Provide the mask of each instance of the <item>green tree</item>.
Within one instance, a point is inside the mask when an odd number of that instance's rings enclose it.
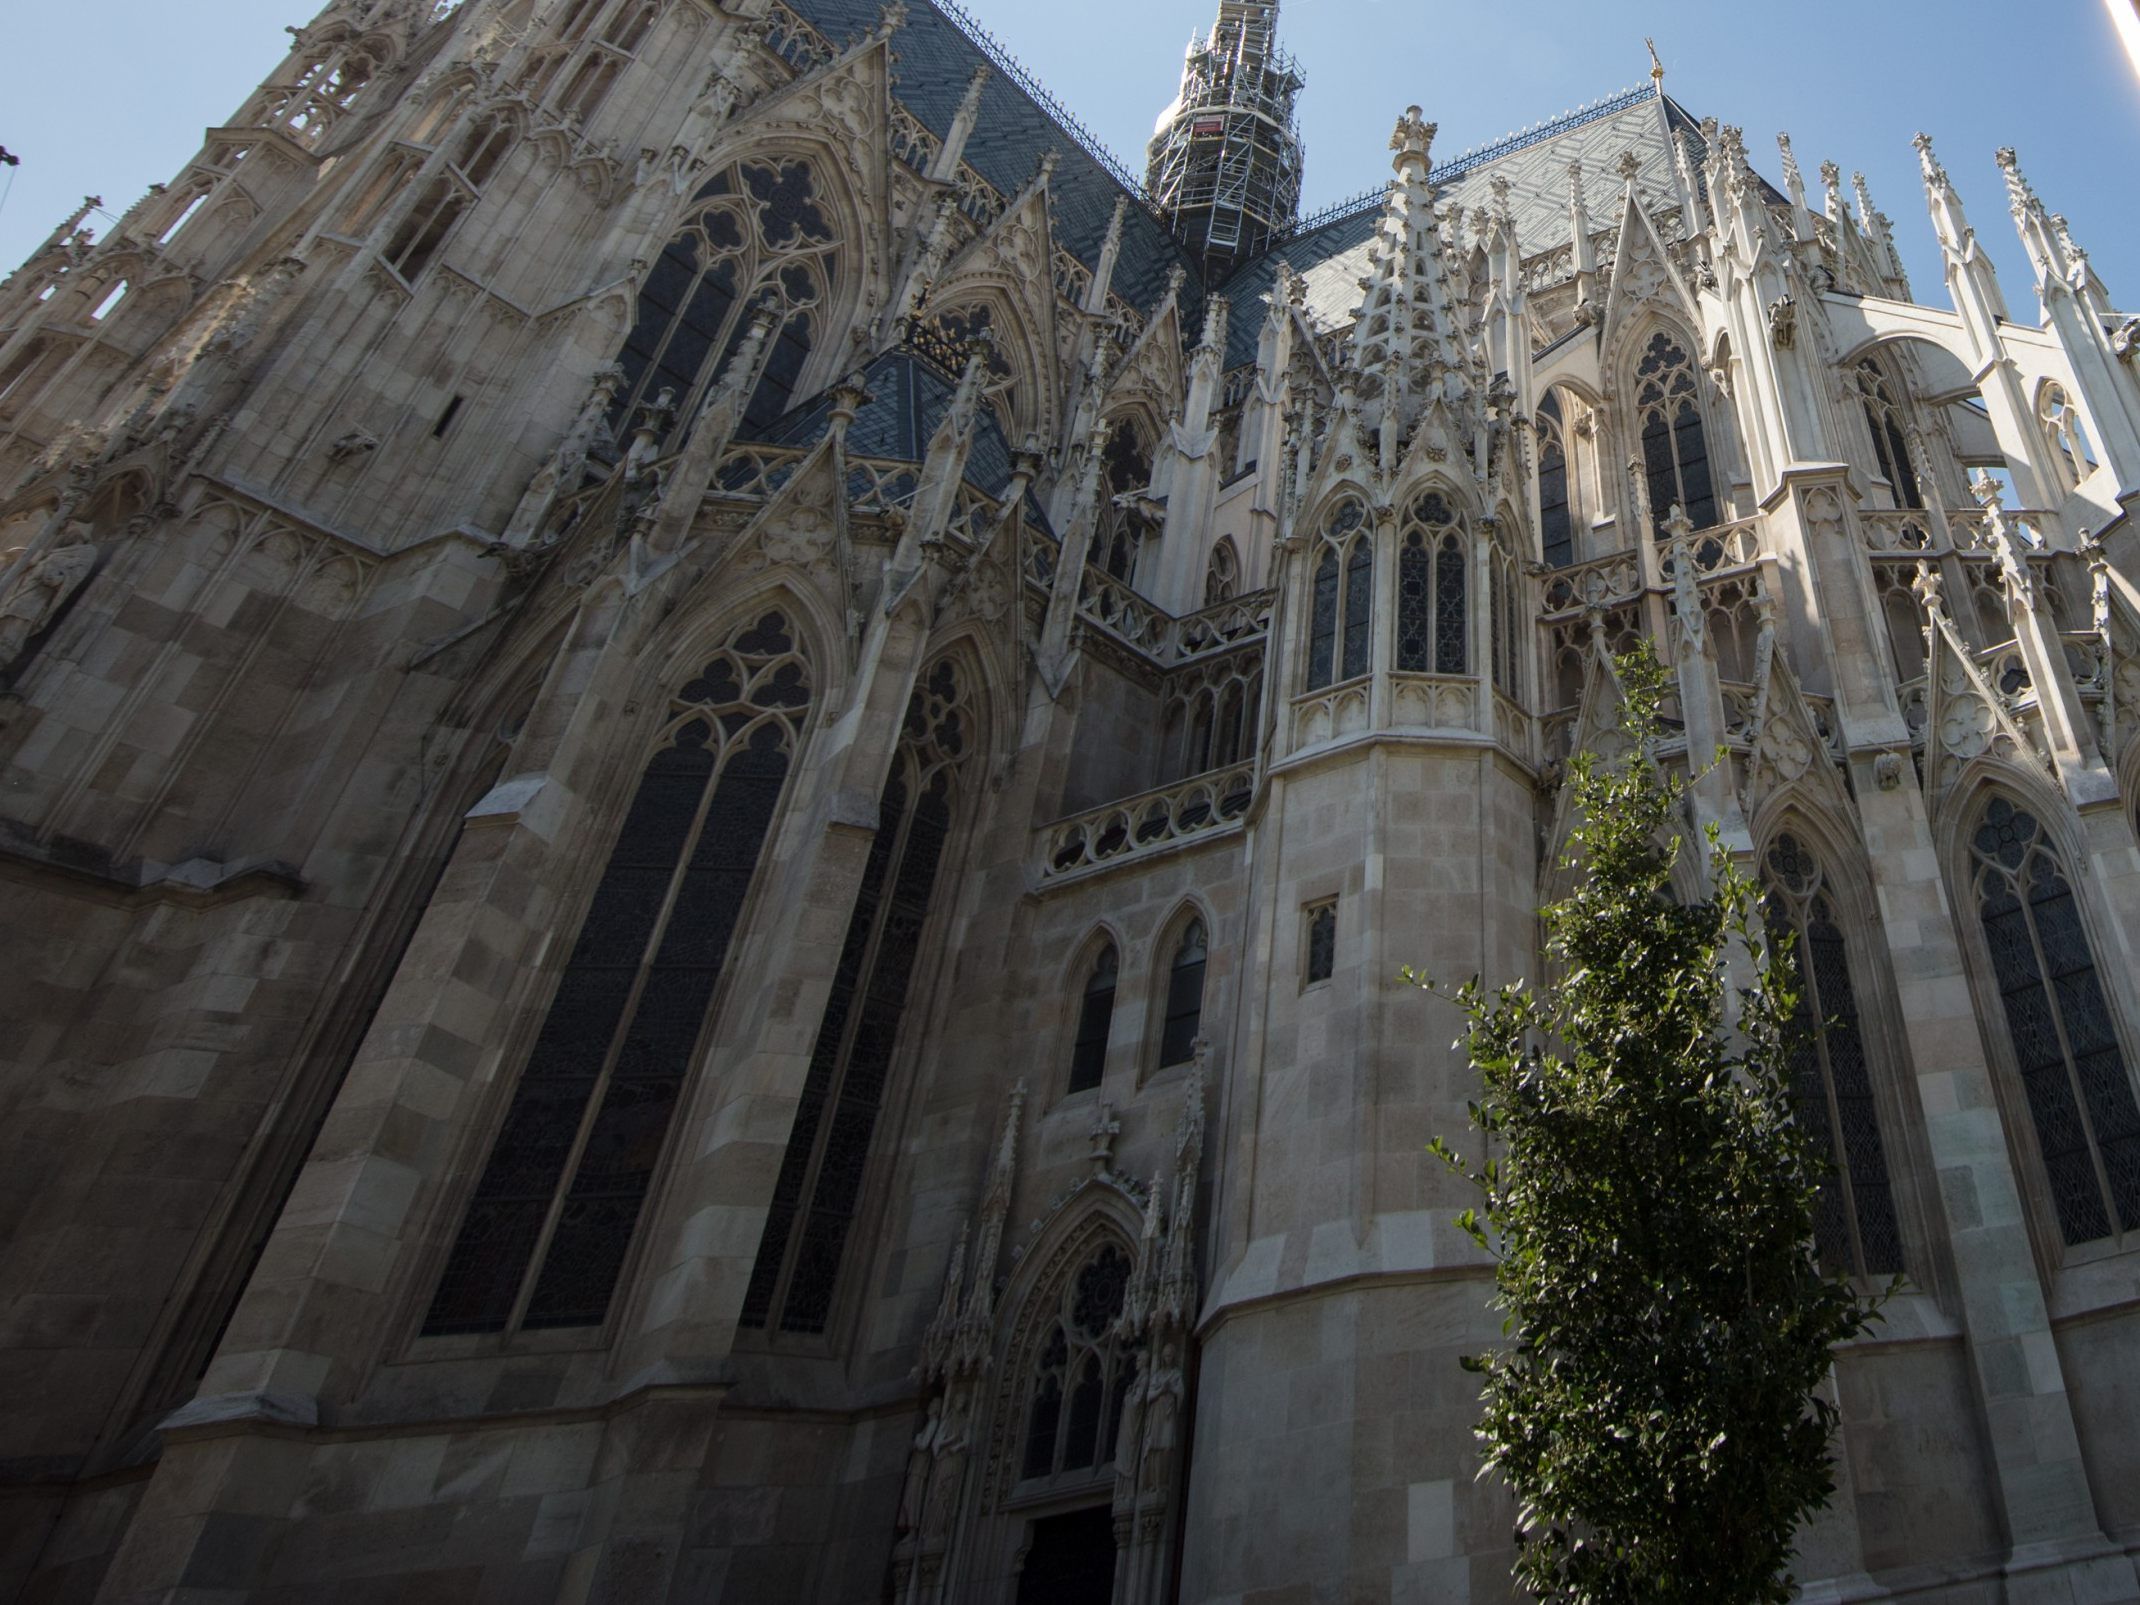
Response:
[[[1799,1524],[1831,1498],[1834,1407],[1817,1393],[1836,1345],[1877,1320],[1877,1306],[1816,1267],[1813,1212],[1826,1161],[1793,1118],[1789,1085],[1797,991],[1789,945],[1762,941],[1759,892],[1709,833],[1710,897],[1684,904],[1671,895],[1685,786],[1651,763],[1666,676],[1647,647],[1620,660],[1629,755],[1614,764],[1584,754],[1572,760],[1574,893],[1542,911],[1549,968],[1560,977],[1544,989],[1463,987],[1464,1047],[1484,1087],[1470,1111],[1486,1156],[1470,1162],[1437,1138],[1430,1149],[1479,1188],[1485,1201],[1458,1221],[1494,1258],[1507,1347],[1463,1360],[1483,1380],[1485,1464],[1518,1498],[1516,1578],[1537,1599],[1573,1605],[1748,1605],[1790,1599],[1789,1559]]]

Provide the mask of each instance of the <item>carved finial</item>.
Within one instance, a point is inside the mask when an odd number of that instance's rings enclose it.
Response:
[[[1230,308],[1229,300],[1223,296],[1213,296],[1207,299],[1204,324],[1200,341],[1200,349],[1208,351],[1220,351],[1225,344]]]
[[[1617,161],[1617,171],[1623,180],[1631,184],[1639,177],[1641,162],[1634,149],[1630,148],[1622,151]]]
[[[1922,611],[1930,618],[1939,616],[1943,610],[1942,579],[1939,572],[1927,559],[1919,558],[1917,566],[1916,576],[1912,584],[1912,590]]]
[[[2003,512],[2003,490],[1999,481],[1986,470],[1980,470],[1970,483],[1970,488],[1975,498],[1986,510],[1995,514]]]
[[[1857,203],[1860,218],[1869,225],[1876,215],[1876,208],[1870,195],[1867,179],[1862,171],[1854,171],[1852,175],[1853,190]]]
[[[1947,173],[1935,154],[1931,138],[1928,133],[1920,131],[1913,138],[1912,142],[1919,155],[1923,175],[1928,185],[1947,186],[1949,182]]]
[[[876,38],[888,38],[905,26],[909,15],[908,9],[902,0],[887,0],[880,8]]]
[[[1802,175],[1795,155],[1790,137],[1787,132],[1779,132],[1776,138],[1780,153],[1787,187],[1795,190],[1803,188]]]
[[[1819,170],[1828,205],[1830,216],[1841,217],[1844,205],[1841,194],[1841,175],[1839,165],[1832,161],[1822,161]]]
[[[2025,216],[2036,207],[2036,198],[2019,166],[2017,152],[2012,146],[1999,148],[1995,158],[2005,180],[2011,212],[2018,218]]]
[[[1392,165],[1401,177],[1407,175],[1407,169],[1416,163],[1421,177],[1428,170],[1432,143],[1438,131],[1436,124],[1425,121],[1421,106],[1413,105],[1407,108],[1396,124],[1390,140],[1390,148],[1396,158]]]

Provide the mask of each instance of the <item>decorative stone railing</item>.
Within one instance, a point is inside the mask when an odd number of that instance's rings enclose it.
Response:
[[[720,494],[765,500],[777,493],[793,476],[806,454],[802,448],[746,444],[732,449],[722,460],[713,478],[713,490]]]
[[[1630,549],[1551,571],[1544,576],[1544,607],[1550,613],[1603,604],[1639,594],[1642,589],[1640,557],[1636,550]]]
[[[1391,716],[1393,728],[1417,730],[1453,730],[1474,731],[1480,728],[1480,681],[1467,677],[1392,673],[1391,678]]]
[[[1052,588],[1060,557],[1060,544],[1055,538],[1040,530],[1028,527],[1026,531],[1024,558],[1026,580],[1046,590]]]
[[[1706,575],[1732,568],[1753,565],[1760,556],[1760,522],[1756,520],[1741,520],[1698,531],[1689,540],[1695,567],[1699,573]],[[1668,548],[1662,557],[1669,573],[1670,556]]]
[[[896,461],[849,458],[847,491],[851,504],[856,510],[882,512],[903,511],[910,507],[919,488],[919,471],[915,465]]]
[[[1247,812],[1255,794],[1256,770],[1253,761],[1219,769],[1058,822],[1045,830],[1040,875],[1044,882],[1134,857],[1146,856],[1210,835],[1237,823]]]
[[[1167,641],[1172,621],[1161,611],[1124,584],[1098,568],[1087,565],[1079,607],[1080,615],[1100,624],[1121,641],[1155,657],[1159,655]]]
[[[1344,683],[1297,696],[1291,704],[1291,748],[1296,751],[1367,730],[1371,723],[1370,678],[1363,676]]]
[[[1273,608],[1273,593],[1266,591],[1228,600],[1173,621],[1169,642],[1171,660],[1178,662],[1230,649],[1268,633]]]
[[[1935,521],[1930,513],[1917,510],[1887,511],[1860,511],[1859,523],[1863,541],[1871,552],[1888,555],[1930,553],[1944,544],[1939,538]]]

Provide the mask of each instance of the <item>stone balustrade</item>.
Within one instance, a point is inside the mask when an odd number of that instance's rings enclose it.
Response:
[[[1146,856],[1207,836],[1234,825],[1247,813],[1256,789],[1256,765],[1251,761],[1224,767],[1060,821],[1045,830],[1040,868],[1042,882],[1049,882],[1131,858]]]

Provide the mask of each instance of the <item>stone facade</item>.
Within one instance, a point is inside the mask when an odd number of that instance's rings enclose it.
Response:
[[[1921,147],[1948,304],[1919,305],[1864,185],[1757,177],[1741,137],[1649,85],[1442,165],[1416,107],[1396,123],[1390,187],[1220,274],[945,0],[335,0],[252,100],[100,240],[70,218],[0,290],[0,965],[0,1594],[25,1601],[1471,1601],[1508,1600],[1508,1498],[1476,1480],[1475,1397],[1455,1360],[1498,1330],[1429,1137],[1461,1132],[1469,1087],[1451,1010],[1395,977],[1535,974],[1538,905],[1564,883],[1565,759],[1616,739],[1614,650],[1647,636],[1676,674],[1672,762],[1697,757],[1690,812],[1775,887],[1830,1021],[1798,1084],[1839,1159],[1821,1249],[1839,1271],[1907,1280],[1881,1329],[1838,1359],[1841,1493],[1802,1545],[1808,1598],[2076,1604],[2140,1599],[2140,840],[2139,332],[2006,152],[1999,161],[2042,315],[2010,309],[1936,155]]]

